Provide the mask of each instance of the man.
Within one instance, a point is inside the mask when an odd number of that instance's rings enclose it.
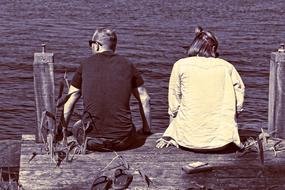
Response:
[[[78,137],[78,131],[83,122],[85,126],[91,124],[87,132],[87,136],[92,138],[87,143],[87,149],[103,151],[106,150],[120,150],[128,148],[134,141],[135,128],[132,122],[129,101],[132,93],[138,101],[143,122],[142,133],[150,133],[151,122],[150,111],[150,98],[146,90],[143,86],[143,79],[133,64],[121,56],[115,53],[117,41],[117,37],[114,31],[106,28],[99,28],[94,33],[93,38],[89,42],[93,55],[83,61],[73,77],[69,90],[71,96],[64,106],[64,119],[67,126],[75,104],[82,94],[83,98],[84,109],[86,121],[78,121],[74,126],[73,132],[75,137],[80,141]]]

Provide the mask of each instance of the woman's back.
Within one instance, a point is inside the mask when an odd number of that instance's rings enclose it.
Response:
[[[189,114],[194,115],[197,117],[199,112],[206,112],[213,113],[219,110],[223,107],[227,107],[235,110],[235,97],[230,77],[231,72],[232,68],[230,64],[221,59],[214,58],[192,57],[188,57],[190,58],[183,59],[181,63],[179,63],[181,86],[183,96],[181,100],[181,108],[185,107],[189,110]]]
[[[170,136],[176,140],[181,145],[190,148],[208,149],[215,148],[222,146],[233,141],[238,145],[240,143],[237,131],[235,119],[236,109],[236,97],[234,89],[233,82],[236,78],[237,73],[231,64],[222,59],[201,57],[196,56],[182,59],[176,62],[172,71],[177,74],[172,75],[169,88],[169,101],[170,105],[174,105],[170,110],[174,110],[175,108],[175,103],[178,97],[172,95],[180,90],[180,94],[179,111],[176,117],[170,125],[168,130],[165,132],[165,136]],[[173,125],[177,129],[173,136],[171,129]],[[176,81],[179,81],[179,88]]]
[[[169,126],[162,137],[170,137],[174,140],[174,144],[193,149],[214,149],[223,147],[232,142],[240,147],[240,141],[235,117],[237,112],[242,110],[244,98],[244,85],[236,69],[231,64],[224,60],[217,58],[219,54],[217,53],[218,43],[217,39],[210,31],[205,31],[200,27],[195,28],[195,37],[188,49],[187,53],[189,57],[178,60],[174,65],[170,77],[168,98],[169,104],[169,108],[168,112],[170,116],[171,121]],[[166,144],[164,138],[158,142],[157,147],[164,147]]]

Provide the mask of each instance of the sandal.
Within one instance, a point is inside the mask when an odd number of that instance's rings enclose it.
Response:
[[[97,178],[96,178],[93,183],[91,189],[92,190],[107,190],[111,188],[112,186],[112,180],[106,176],[101,176]]]
[[[131,174],[125,173],[125,171],[121,169],[116,169],[115,172],[115,174],[113,188],[116,190],[122,190],[128,188],[128,187],[132,181],[133,180],[133,176]]]

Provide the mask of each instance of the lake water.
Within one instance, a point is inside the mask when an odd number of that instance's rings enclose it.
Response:
[[[189,44],[193,38],[195,26],[200,25],[216,34],[220,43],[219,50],[221,57],[234,64],[244,81],[246,88],[245,110],[238,120],[242,123],[261,123],[267,121],[269,67],[270,53],[277,50],[280,43],[285,42],[285,4],[284,0],[265,1],[261,0],[210,0],[197,1],[189,0],[158,0],[154,1],[146,0],[111,0],[107,1],[91,0],[24,0],[1,0],[0,7],[0,108],[0,139],[16,139],[22,134],[34,133],[35,127],[35,112],[33,82],[33,52],[40,52],[42,43],[47,43],[47,51],[55,54],[56,82],[61,79],[65,71],[69,72],[67,77],[71,78],[81,59],[91,54],[88,42],[96,27],[110,27],[116,30],[119,39],[117,52],[125,56],[135,64],[143,74],[146,86],[151,96],[153,123],[153,131],[163,131],[167,126],[168,121],[167,110],[167,94],[169,77],[173,63],[186,55],[182,46]],[[135,107],[134,120],[139,127],[138,114]],[[79,105],[78,113],[83,108]]]

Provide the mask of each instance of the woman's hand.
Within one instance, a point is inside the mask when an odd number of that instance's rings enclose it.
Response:
[[[176,148],[180,148],[179,147],[178,143],[174,140],[173,139],[169,140],[169,141],[162,138],[161,138],[156,141],[157,145],[156,143],[156,148],[162,148],[166,147],[166,148],[170,146],[171,145],[175,146]]]

